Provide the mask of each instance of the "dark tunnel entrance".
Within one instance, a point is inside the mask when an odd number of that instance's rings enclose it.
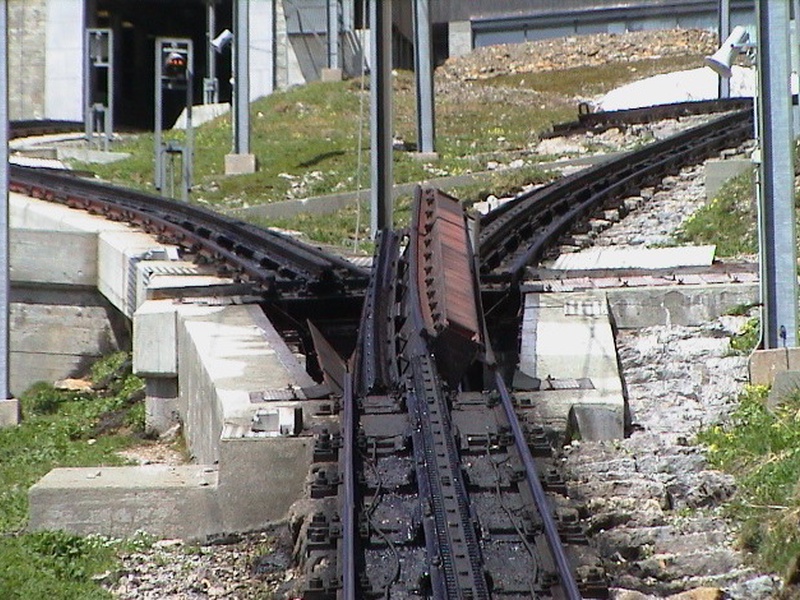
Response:
[[[194,104],[203,103],[203,79],[207,73],[206,41],[208,0],[87,0],[87,27],[112,28],[115,41],[114,64],[115,74],[114,107],[114,127],[152,130],[154,125],[155,59],[155,41],[157,37],[192,38],[194,47]],[[225,52],[216,56],[216,64],[220,102],[229,102],[231,93],[230,80],[230,55]],[[185,97],[182,93],[165,91],[163,128],[170,128],[184,107]],[[232,0],[215,0],[217,34],[225,28],[232,29]],[[105,90],[96,90],[102,96]]]

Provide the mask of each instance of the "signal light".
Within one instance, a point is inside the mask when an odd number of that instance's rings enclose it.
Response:
[[[172,48],[163,48],[163,71],[162,71],[164,82],[167,88],[174,89],[185,86],[188,79],[188,54],[185,50]]]

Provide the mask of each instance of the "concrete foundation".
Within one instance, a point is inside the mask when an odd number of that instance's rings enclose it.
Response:
[[[343,77],[342,69],[336,68],[322,68],[320,72],[320,80],[323,82],[337,82],[342,81]]]
[[[18,399],[6,399],[4,400],[0,400],[0,428],[18,425],[20,418],[20,411]]]
[[[255,154],[228,154],[225,156],[224,169],[225,175],[238,175],[255,173],[257,169],[257,164]]]
[[[216,533],[257,529],[286,516],[290,505],[302,497],[313,450],[313,437],[300,435],[303,421],[311,418],[317,404],[306,399],[303,389],[314,384],[258,307],[237,305],[222,306],[194,305],[165,300],[148,300],[141,305],[134,319],[134,370],[147,379],[147,411],[154,428],[167,428],[178,415],[189,450],[198,465],[170,469],[130,468],[56,469],[31,488],[29,496],[32,529],[58,528],[76,532],[124,536],[141,529],[157,536],[200,538]]]
[[[473,50],[473,42],[472,25],[470,21],[451,21],[449,25],[448,49],[450,57],[457,57],[467,54]]]

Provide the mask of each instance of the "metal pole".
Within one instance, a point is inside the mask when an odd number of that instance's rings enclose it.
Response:
[[[233,108],[234,136],[233,154],[250,154],[249,117],[249,0],[236,0],[235,7],[235,27],[233,44],[234,68],[234,92],[235,100]]]
[[[108,29],[108,54],[107,77],[107,106],[106,117],[105,148],[108,152],[108,147],[113,137],[114,110],[115,74],[115,57],[114,34],[113,29]]]
[[[393,226],[392,175],[392,142],[393,138],[392,121],[392,0],[370,0],[371,67],[370,82],[371,98],[370,133],[371,137],[371,234],[374,238],[378,232]]]
[[[725,39],[729,36],[731,23],[730,18],[730,0],[719,0],[718,25],[719,44],[721,45]],[[728,78],[719,76],[718,98],[726,98],[730,97],[730,81]]]
[[[760,0],[757,4],[759,82],[761,153],[760,176],[762,207],[762,246],[759,251],[762,264],[762,296],[764,304],[763,330],[765,348],[797,347],[798,310],[795,219],[794,200],[794,159],[790,86],[789,3]]]
[[[207,59],[206,70],[207,76],[204,82],[204,104],[215,103],[219,102],[219,88],[216,71],[216,51],[210,42],[215,38],[216,30],[216,0],[207,0],[207,32],[206,49]]]
[[[800,0],[792,0],[791,8],[792,8],[793,29],[792,30],[794,35],[790,38],[791,66],[797,86],[797,89],[793,91],[793,96],[797,96],[800,99]],[[792,103],[793,111],[793,132],[795,137],[800,136],[800,101],[795,104],[793,99]]]
[[[431,44],[430,0],[414,0],[415,65],[416,77],[417,117],[417,129],[418,151],[422,153],[431,154],[435,153],[435,123],[434,90]]]
[[[2,82],[2,91],[0,95],[0,121],[3,129],[0,156],[0,184],[4,200],[0,216],[0,285],[0,400],[10,399],[9,384],[9,308],[10,304],[9,283],[9,195],[8,146],[7,142],[9,130],[8,117],[8,77],[7,0],[0,0],[0,64],[0,82]]]
[[[340,31],[339,24],[339,0],[327,0],[327,31],[328,53],[328,68],[333,69],[340,69],[339,46]]]
[[[155,163],[154,186],[157,190],[161,190],[164,184],[163,177],[163,171],[164,167],[163,160],[162,138],[163,102],[162,77],[163,63],[162,65],[163,43],[161,40],[157,40],[155,47],[155,85],[154,100],[155,104],[154,131],[154,143]]]

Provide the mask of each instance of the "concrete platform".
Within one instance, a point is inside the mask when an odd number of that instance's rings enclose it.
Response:
[[[516,396],[529,402],[545,420],[565,428],[569,422],[579,429],[572,432],[572,436],[595,440],[623,438],[625,434],[626,401],[618,368],[615,342],[610,320],[606,294],[601,293],[527,294],[525,298],[519,365],[519,371],[539,390],[515,391]],[[591,419],[593,414],[598,414],[598,420]]]

